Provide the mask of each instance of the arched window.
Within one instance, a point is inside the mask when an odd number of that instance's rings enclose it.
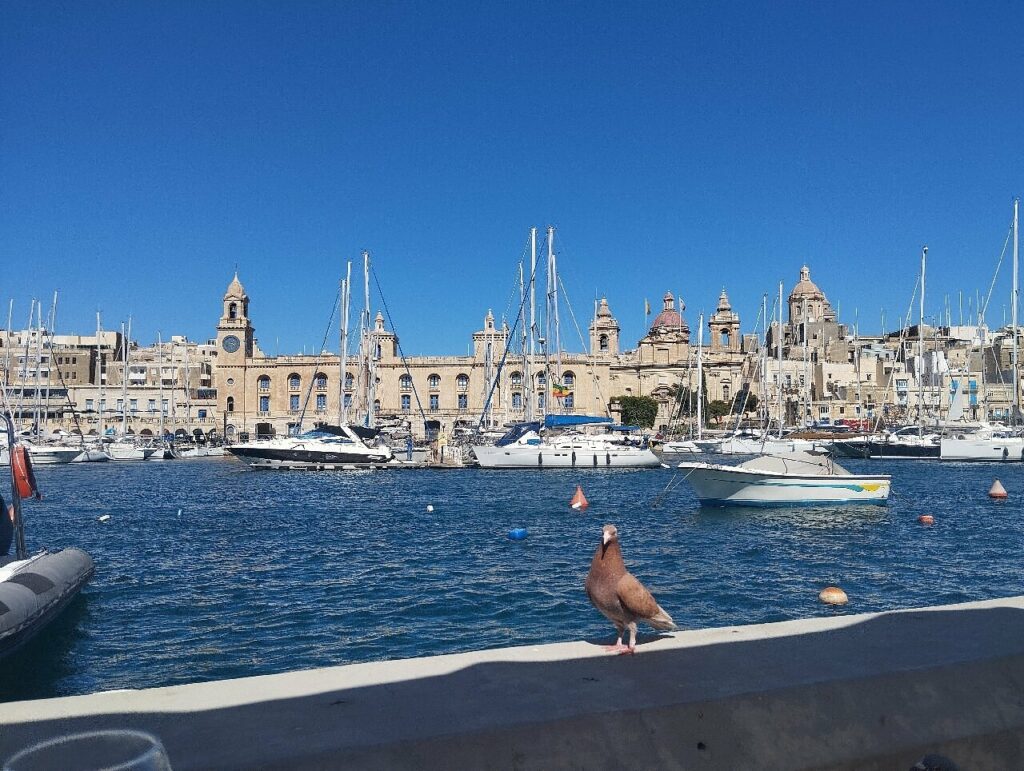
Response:
[[[728,401],[730,397],[730,385],[723,385],[722,387],[723,401]]]
[[[546,373],[541,372],[536,375],[536,384],[538,388],[543,388],[546,384]]]
[[[301,386],[301,379],[300,375],[296,373],[289,374],[288,383],[289,390],[299,390]]]
[[[399,380],[400,390],[404,391],[408,391],[412,390],[412,378],[407,374],[401,375]]]
[[[522,373],[515,371],[511,373],[510,378],[511,386],[518,387],[522,385]]]
[[[229,308],[228,319],[237,319],[237,304],[233,302],[229,304]]]
[[[326,374],[322,373],[318,373],[315,378],[315,385],[318,390],[326,390],[328,385],[328,379]]]
[[[575,383],[575,377],[574,373],[566,371],[563,375],[562,381],[565,386],[570,388],[574,387]]]
[[[431,390],[435,390],[439,389],[440,385],[440,376],[436,374],[432,374],[428,376],[428,386]]]
[[[228,396],[226,402],[226,411],[229,413],[234,412],[234,397]]]
[[[609,349],[609,338],[607,334],[601,334],[599,337],[599,350],[606,353]]]
[[[457,385],[457,389],[460,391],[464,391],[468,390],[469,384],[469,376],[465,374],[459,374],[456,379]]]
[[[374,401],[374,412],[375,414],[379,414],[381,409],[381,403],[379,399]]]
[[[344,388],[347,390],[352,390],[354,386],[354,375],[351,373],[346,373],[344,384]]]
[[[257,385],[259,391],[264,392],[270,390],[271,380],[269,376],[263,375],[258,378]]]

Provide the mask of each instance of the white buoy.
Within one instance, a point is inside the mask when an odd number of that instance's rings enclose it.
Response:
[[[112,515],[106,514],[101,516],[97,518],[99,522],[106,522],[110,520]]]
[[[182,514],[182,510],[179,508],[177,511],[177,516],[180,518]]]
[[[434,511],[434,507],[430,504],[429,503],[426,507],[426,511],[429,513]]]

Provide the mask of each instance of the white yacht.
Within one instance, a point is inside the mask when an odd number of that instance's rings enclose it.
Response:
[[[548,415],[542,427],[540,422],[517,423],[494,446],[474,445],[472,449],[480,468],[652,468],[661,466],[661,462],[645,442],[634,444],[619,436],[608,434],[595,435],[572,429],[559,433],[548,433],[548,429],[579,427],[589,424],[611,424],[611,419],[582,416]]]
[[[1024,437],[1004,427],[990,425],[983,426],[972,432],[959,431],[951,435],[942,437],[940,441],[940,459],[950,461],[972,461],[1017,462],[1024,461]]]
[[[372,446],[366,443],[377,435],[377,430],[349,424],[331,426],[324,425],[299,435],[246,442],[232,445],[227,448],[230,453],[251,467],[258,469],[299,469],[336,470],[374,467],[389,463],[395,458],[392,450],[386,446]]]

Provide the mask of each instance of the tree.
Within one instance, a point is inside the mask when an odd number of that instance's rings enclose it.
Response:
[[[732,413],[739,414],[749,412],[755,412],[759,402],[757,396],[750,393],[746,387],[737,392],[733,401]]]
[[[653,428],[657,417],[658,409],[658,404],[655,399],[645,396],[620,396],[615,399],[620,405],[620,419],[624,425],[637,425],[642,427]]]
[[[722,400],[712,400],[707,405],[707,417],[719,423],[722,417],[730,414],[731,410],[731,404]]]

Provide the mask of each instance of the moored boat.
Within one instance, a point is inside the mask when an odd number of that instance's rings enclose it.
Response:
[[[377,430],[345,424],[335,426],[323,425],[297,436],[285,437],[234,444],[227,448],[230,453],[251,467],[258,469],[311,469],[336,470],[378,466],[392,462],[394,455],[390,448],[383,446],[372,446],[366,443],[378,434]]]
[[[891,477],[887,475],[868,475],[852,474],[826,457],[800,452],[761,456],[735,466],[683,461],[677,467],[686,472],[685,479],[690,483],[702,505],[781,506],[835,504],[885,504],[889,495]]]

